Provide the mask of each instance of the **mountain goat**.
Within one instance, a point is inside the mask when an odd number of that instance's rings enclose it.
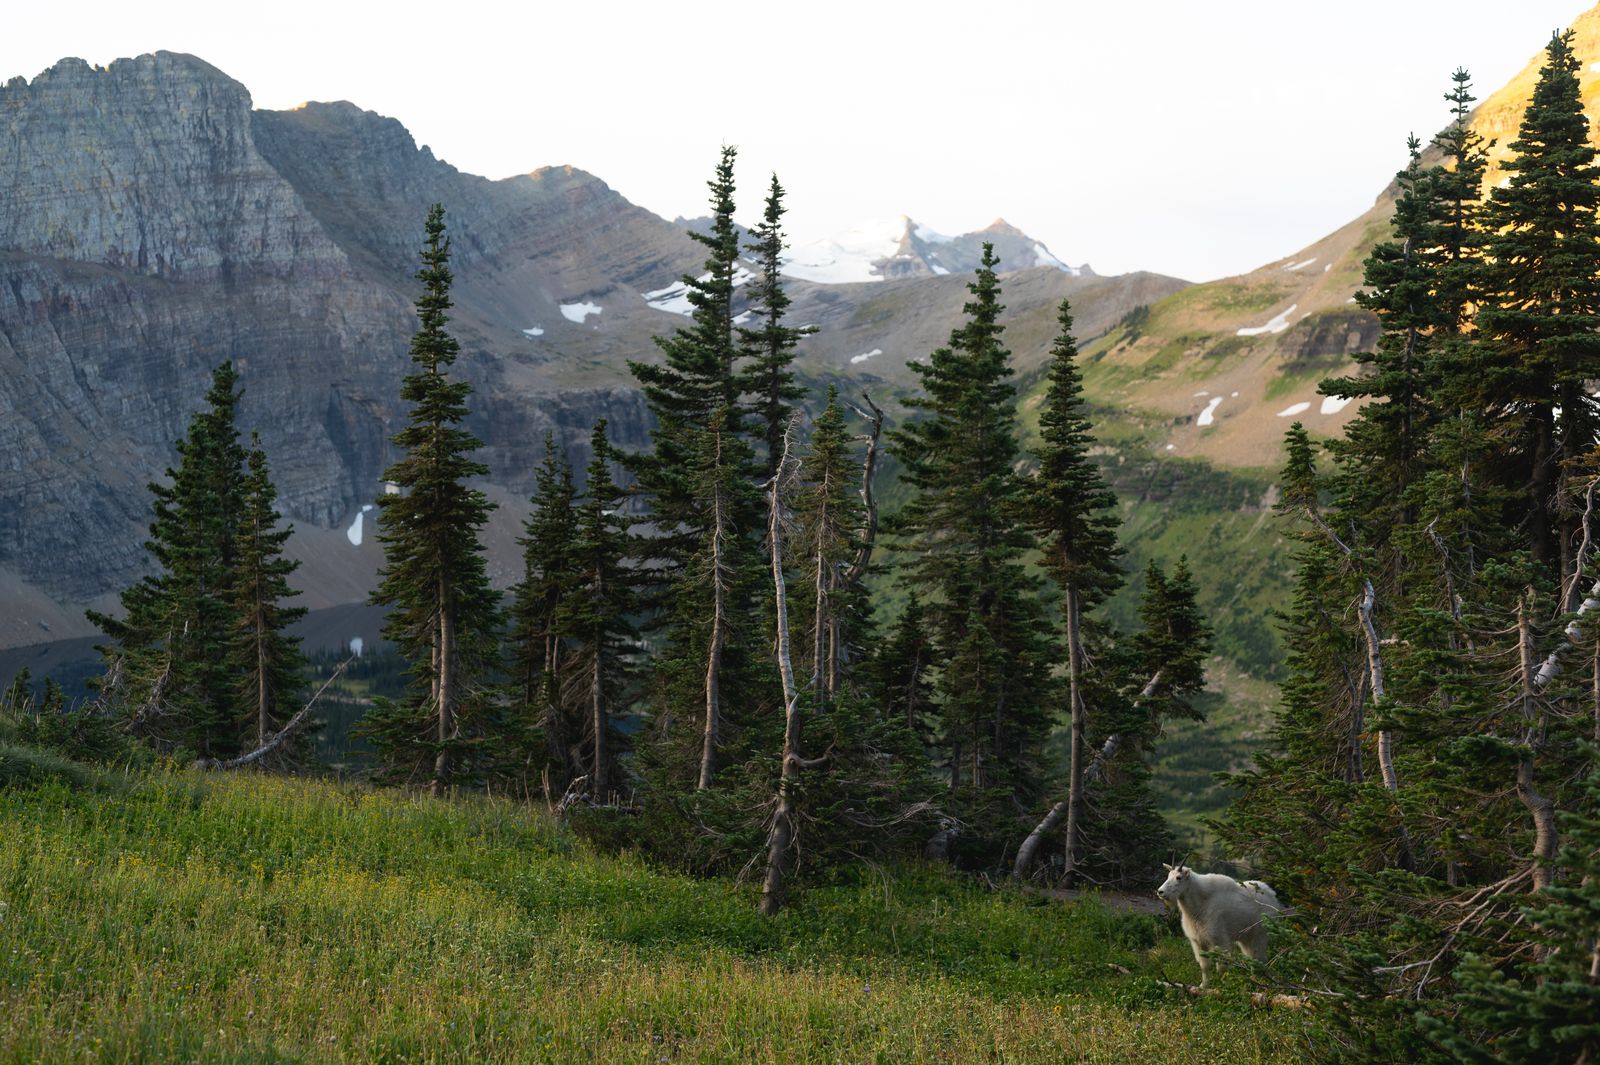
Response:
[[[1284,910],[1271,886],[1259,881],[1240,882],[1227,875],[1198,873],[1181,864],[1167,867],[1168,876],[1155,893],[1163,902],[1176,905],[1180,913],[1182,926],[1201,971],[1201,988],[1208,986],[1211,964],[1206,952],[1216,950],[1226,951],[1236,944],[1244,954],[1260,963],[1267,959],[1267,929],[1262,917],[1280,914]]]

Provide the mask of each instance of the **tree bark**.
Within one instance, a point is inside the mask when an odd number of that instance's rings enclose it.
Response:
[[[270,700],[267,679],[266,622],[258,605],[254,619],[256,651],[257,725],[257,747],[265,746],[270,730],[270,717],[269,712]]]
[[[1554,864],[1559,844],[1553,800],[1539,792],[1535,785],[1536,756],[1545,728],[1545,717],[1532,665],[1532,638],[1527,596],[1518,604],[1519,664],[1520,689],[1518,703],[1524,723],[1523,743],[1525,752],[1517,768],[1516,793],[1533,820],[1535,839],[1532,879],[1535,892],[1547,888],[1554,880]]]
[[[1070,718],[1070,767],[1066,817],[1065,862],[1065,881],[1070,887],[1077,874],[1084,791],[1084,749],[1086,742],[1086,715],[1081,689],[1082,654],[1080,637],[1081,607],[1077,590],[1070,586],[1066,590],[1066,618],[1067,632]]]
[[[608,715],[604,697],[603,674],[603,634],[601,626],[596,625],[592,633],[593,656],[590,691],[592,726],[594,732],[593,759],[591,774],[596,801],[603,803],[607,801],[608,783],[607,777],[608,759]],[[601,578],[597,571],[596,578],[596,594],[599,594]]]
[[[438,670],[437,675],[438,704],[437,713],[437,737],[440,747],[436,755],[432,793],[441,796],[447,787],[451,766],[450,753],[447,744],[454,738],[455,724],[455,697],[453,667],[455,619],[447,582],[441,576],[437,588],[439,615],[437,653]]]
[[[714,462],[714,475],[718,478],[712,501],[712,544],[711,577],[713,596],[713,613],[704,685],[705,697],[705,712],[701,759],[697,789],[704,790],[711,786],[716,767],[716,754],[720,725],[720,677],[723,651],[726,639],[726,621],[724,543],[727,522],[726,505],[720,480],[723,460],[722,430],[718,432]]]

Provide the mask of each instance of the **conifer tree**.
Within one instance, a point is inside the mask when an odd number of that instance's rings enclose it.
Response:
[[[155,515],[145,547],[157,569],[121,594],[124,616],[118,620],[91,610],[87,617],[116,642],[101,648],[108,670],[99,683],[102,702],[126,718],[131,731],[167,748],[187,747],[207,758],[235,754],[241,739],[236,708],[237,677],[233,669],[237,619],[232,594],[238,556],[239,517],[244,508],[244,451],[239,442],[236,415],[238,403],[237,375],[230,361],[216,367],[203,409],[191,419],[185,438],[177,443],[179,466],[167,470],[168,484],[151,483]]]
[[[292,694],[299,686],[305,663],[299,640],[283,631],[306,613],[305,608],[286,606],[283,601],[300,593],[290,588],[287,579],[300,563],[283,557],[283,549],[293,530],[279,526],[280,519],[275,507],[276,493],[257,434],[252,434],[243,489],[243,506],[239,520],[234,592],[238,629],[234,657],[238,670],[240,699],[251,710],[243,730],[253,748],[261,748],[288,718]]]
[[[689,232],[689,236],[707,248],[704,277],[683,276],[691,311],[691,325],[654,340],[664,359],[660,364],[629,362],[630,371],[641,387],[657,426],[652,431],[653,453],[631,459],[641,492],[648,496],[653,518],[663,538],[657,547],[683,555],[683,537],[693,538],[697,528],[692,471],[700,440],[718,406],[728,407],[728,429],[737,436],[741,428],[737,410],[740,386],[735,370],[737,351],[733,304],[740,243],[733,217],[735,148],[725,146],[709,186],[713,221],[709,233]],[[758,508],[753,494],[745,509],[751,512]]]
[[[925,363],[912,363],[926,393],[907,402],[920,416],[893,432],[892,440],[912,496],[887,529],[909,557],[902,568],[906,585],[923,594],[935,644],[942,736],[953,792],[978,803],[1000,802],[983,816],[1032,802],[1040,785],[1042,744],[1050,719],[1050,669],[1056,654],[1045,627],[1038,581],[1027,573],[1022,562],[1034,541],[1023,524],[1024,486],[1015,469],[1018,453],[1009,353],[1001,341],[999,287],[992,245],[987,245],[964,309],[968,318]],[[1011,826],[991,821],[987,827],[1002,832]]]
[[[1529,926],[1538,930],[1538,948],[1528,959],[1500,967],[1482,956],[1470,958],[1463,967],[1454,997],[1458,1010],[1452,1017],[1425,1017],[1422,1030],[1460,1062],[1533,1064],[1560,1061],[1594,1061],[1600,1054],[1600,770],[1591,770],[1583,812],[1567,815],[1563,825],[1567,840],[1559,861],[1567,873],[1566,884],[1552,886],[1521,910]]]
[[[578,510],[570,463],[556,445],[553,433],[546,433],[544,458],[537,472],[532,508],[518,542],[523,548],[523,576],[514,588],[506,658],[511,668],[513,719],[531,752],[535,736],[542,737],[544,757],[559,770],[559,779],[553,782],[562,789],[585,770],[579,743],[583,722],[574,720],[562,698],[569,657],[560,622],[577,579]]]
[[[797,384],[791,366],[799,340],[815,331],[814,327],[790,327],[783,321],[792,301],[784,289],[781,273],[785,240],[782,226],[784,190],[774,173],[770,183],[762,221],[752,229],[748,250],[755,256],[760,272],[753,290],[761,328],[739,330],[748,355],[748,364],[742,373],[742,390],[751,396],[751,406],[765,444],[765,477],[769,479],[777,472],[777,462],[794,401],[804,396],[805,390]]]
[[[1070,718],[1069,774],[1066,819],[1066,875],[1069,881],[1077,874],[1084,809],[1084,772],[1087,755],[1089,710],[1086,701],[1085,615],[1120,586],[1122,577],[1118,561],[1116,499],[1089,452],[1094,442],[1084,406],[1070,304],[1064,299],[1058,311],[1059,332],[1052,351],[1040,422],[1039,468],[1028,492],[1028,517],[1039,537],[1045,567],[1060,588],[1067,655],[1068,702]]]
[[[1505,485],[1519,487],[1521,496],[1506,521],[1511,526],[1527,524],[1535,557],[1558,582],[1574,572],[1578,517],[1567,507],[1569,470],[1595,440],[1598,410],[1584,383],[1600,377],[1600,274],[1593,265],[1600,260],[1600,185],[1578,78],[1579,67],[1570,32],[1554,34],[1546,49],[1546,60],[1506,165],[1510,182],[1492,191],[1486,213],[1488,266],[1483,305],[1478,315],[1475,406],[1490,413],[1492,431],[1515,441],[1502,471]]]
[[[603,802],[615,787],[616,738],[611,716],[626,682],[628,661],[636,633],[628,617],[634,608],[633,574],[627,563],[630,547],[627,519],[620,514],[624,496],[610,472],[614,456],[607,435],[607,422],[602,418],[593,429],[583,502],[578,508],[570,555],[571,587],[558,608],[559,627],[577,646],[578,663],[574,672],[583,677],[589,749],[588,769],[590,793]]]
[[[873,688],[887,715],[900,720],[913,735],[925,738],[930,728],[926,718],[934,704],[931,676],[934,649],[921,599],[913,592],[893,628],[872,658]]]
[[[809,634],[800,660],[809,666],[809,683],[817,711],[823,710],[840,688],[845,655],[858,642],[867,608],[860,587],[849,582],[846,571],[863,551],[864,508],[853,487],[857,472],[836,386],[829,386],[825,408],[814,424],[810,445],[799,464],[801,483],[797,486],[794,504],[799,527],[792,544],[810,598],[797,613],[802,622],[800,630]]]
[[[435,203],[427,217],[418,279],[424,288],[415,305],[421,323],[410,344],[415,370],[404,379],[400,397],[411,405],[409,424],[393,438],[405,455],[383,474],[401,490],[380,498],[379,529],[386,556],[374,602],[391,608],[383,632],[411,662],[412,693],[403,703],[371,716],[364,729],[377,745],[387,774],[411,777],[430,762],[432,790],[440,794],[463,771],[457,755],[469,745],[486,709],[488,676],[497,663],[498,598],[489,585],[484,553],[478,534],[493,507],[483,493],[465,482],[488,472],[487,467],[469,456],[482,442],[459,425],[468,414],[469,382],[451,380],[445,373],[455,362],[460,345],[447,331],[451,276],[443,207]]]
[[[748,727],[762,722],[761,706],[771,704],[771,672],[759,648],[758,592],[762,576],[756,542],[762,524],[753,452],[744,435],[740,410],[741,383],[733,302],[740,242],[732,217],[734,148],[727,147],[709,184],[713,222],[709,234],[690,234],[709,250],[702,278],[684,277],[692,310],[690,326],[655,340],[664,357],[661,364],[629,363],[657,423],[652,430],[653,453],[629,458],[638,493],[647,501],[655,534],[645,540],[656,585],[651,600],[666,631],[652,686],[652,712],[663,743],[650,756],[663,786],[680,787],[692,779],[697,790],[710,788],[720,762],[739,762],[756,748],[741,746]]]

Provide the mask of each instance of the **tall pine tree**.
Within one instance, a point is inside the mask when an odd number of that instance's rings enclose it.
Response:
[[[460,425],[468,413],[469,382],[451,380],[445,373],[456,361],[460,345],[446,330],[452,278],[442,205],[434,204],[427,217],[418,279],[424,288],[415,305],[421,325],[410,342],[415,371],[404,378],[400,397],[411,405],[409,423],[393,440],[406,454],[383,474],[400,491],[380,498],[379,529],[386,556],[374,602],[390,608],[383,632],[411,662],[412,689],[409,698],[367,721],[365,730],[379,748],[385,773],[407,779],[431,769],[431,788],[439,794],[467,769],[458,756],[469,749],[487,709],[489,676],[497,664],[498,597],[489,586],[484,552],[478,534],[493,509],[483,492],[468,486],[467,479],[487,474],[487,466],[469,457],[482,443]]]
[[[1023,560],[1035,542],[1023,523],[1025,487],[1015,468],[1019,457],[1010,356],[1002,341],[1000,290],[992,245],[986,244],[964,311],[968,318],[925,363],[912,363],[925,392],[907,402],[918,415],[890,437],[912,496],[886,528],[907,556],[902,569],[905,585],[922,595],[934,639],[941,740],[954,796],[975,805],[971,816],[992,842],[1013,832],[1016,804],[1031,805],[1038,793],[1042,774],[1042,747],[1051,717],[1051,668],[1057,654],[1046,625],[1038,581],[1027,573]]]

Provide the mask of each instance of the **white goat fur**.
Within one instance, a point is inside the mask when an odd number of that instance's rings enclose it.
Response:
[[[1163,901],[1178,906],[1182,926],[1201,971],[1201,988],[1208,986],[1211,964],[1207,951],[1226,951],[1236,945],[1246,955],[1260,963],[1267,960],[1267,930],[1263,917],[1280,913],[1284,910],[1271,887],[1260,880],[1240,882],[1227,875],[1196,873],[1183,865],[1167,866],[1168,876],[1156,893]]]

